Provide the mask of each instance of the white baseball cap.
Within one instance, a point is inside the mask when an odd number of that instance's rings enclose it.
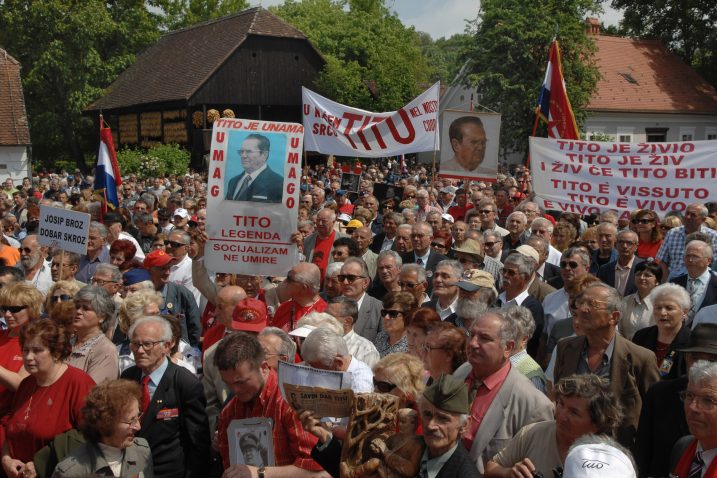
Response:
[[[563,478],[636,478],[636,473],[631,460],[623,451],[604,443],[578,445],[571,449],[566,458],[564,466]]]

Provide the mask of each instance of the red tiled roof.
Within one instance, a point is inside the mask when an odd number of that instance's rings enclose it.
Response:
[[[626,38],[598,35],[595,38],[597,49],[597,66],[602,76],[587,109],[594,111],[712,114],[717,114],[717,91],[678,57],[668,51],[658,40],[638,40]]]
[[[30,145],[30,136],[20,76],[20,64],[4,50],[0,48],[0,146]]]
[[[238,13],[165,34],[160,40],[138,56],[137,61],[118,77],[107,89],[104,96],[88,106],[85,110],[111,109],[141,104],[189,99],[244,41],[249,34],[287,38],[307,39],[303,33],[263,8],[255,7]]]

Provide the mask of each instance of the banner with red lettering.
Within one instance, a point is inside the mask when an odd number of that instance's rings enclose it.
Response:
[[[607,209],[617,209],[623,214],[635,209],[651,209],[662,215],[672,210],[683,210],[691,203],[717,201],[717,141],[702,141],[663,143],[616,143],[581,141],[530,137],[531,166],[534,189],[541,205],[547,209],[585,214],[595,214]]]
[[[300,124],[271,122],[229,118],[223,118],[214,122],[209,166],[206,233],[209,237],[205,247],[205,265],[210,271],[268,276],[284,276],[298,261],[297,247],[290,240],[292,231],[297,229],[299,191],[300,187],[303,128]]]
[[[428,151],[438,151],[440,147],[438,115],[439,82],[397,111],[381,113],[370,112],[340,104],[302,87],[303,105],[303,123],[305,131],[306,150],[341,156],[360,157],[382,157]]]

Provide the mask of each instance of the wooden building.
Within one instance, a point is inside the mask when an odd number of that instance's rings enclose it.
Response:
[[[177,143],[186,147],[192,152],[193,164],[199,165],[202,155],[208,151],[211,127],[207,114],[211,109],[222,113],[229,109],[238,118],[301,122],[301,86],[310,87],[324,64],[323,59],[304,34],[263,8],[256,7],[225,17],[166,34],[154,45],[137,57],[137,61],[117,78],[107,89],[105,95],[87,107],[85,113],[96,117],[101,112],[112,127],[116,146],[137,146],[148,147],[161,143]]]
[[[20,73],[21,67],[20,63],[0,47],[0,182],[9,177],[15,181],[15,185],[19,184],[23,177],[31,176],[31,170],[29,156],[31,144],[28,120],[25,105]]]

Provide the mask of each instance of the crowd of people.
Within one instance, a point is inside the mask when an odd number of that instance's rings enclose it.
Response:
[[[515,477],[641,476],[715,477],[717,442],[717,204],[696,204],[662,216],[651,210],[615,211],[586,216],[544,210],[533,199],[530,174],[521,167],[499,175],[495,183],[434,178],[422,167],[386,160],[355,166],[361,177],[357,191],[342,190],[340,168],[321,165],[304,169],[295,241],[298,262],[280,277],[216,273],[205,268],[206,178],[199,174],[145,180],[129,175],[118,189],[120,206],[104,214],[93,192],[91,177],[63,172],[2,183],[0,255],[0,437],[3,473],[10,478],[104,476],[267,478],[328,476]],[[365,444],[366,462],[353,469],[341,463],[342,442],[347,439],[346,423],[318,418],[313,410],[295,409],[282,396],[278,371],[280,361],[346,373],[354,392],[394,394],[401,406],[395,436]],[[92,217],[85,255],[43,247],[37,238],[41,205],[88,212]],[[239,440],[243,457],[235,464],[228,428],[233,419],[271,418],[272,457],[254,434]]]

